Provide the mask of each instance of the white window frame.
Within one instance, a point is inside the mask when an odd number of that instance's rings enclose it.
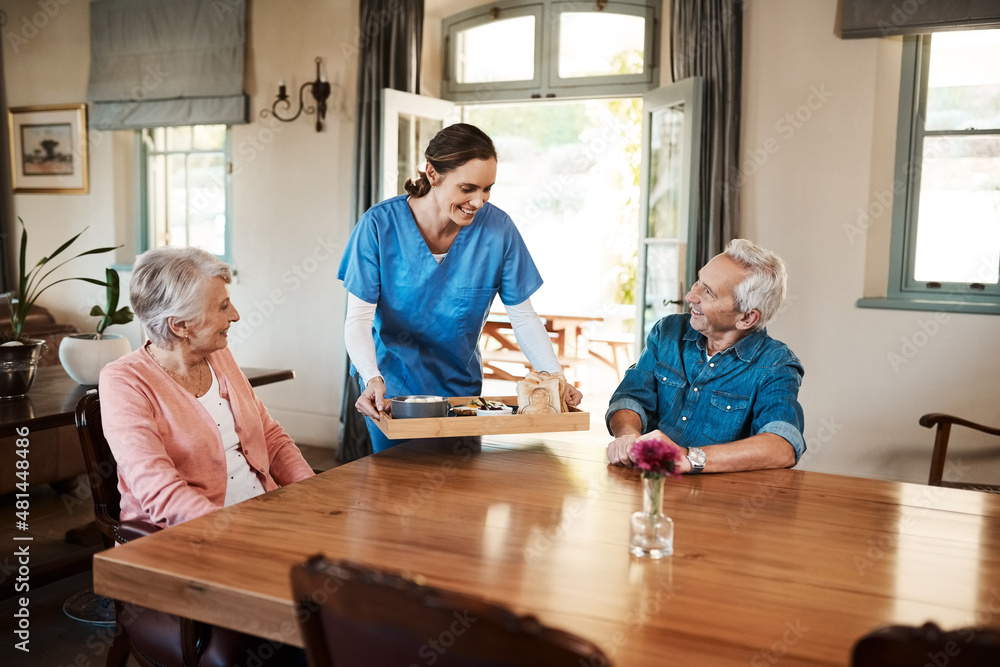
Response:
[[[442,81],[442,98],[458,102],[478,102],[495,100],[562,99],[639,96],[659,85],[659,42],[662,0],[613,0],[586,3],[561,0],[504,0],[499,2],[474,8],[446,18],[441,22],[444,45]],[[560,14],[567,13],[603,12],[645,17],[644,66],[642,73],[593,77],[559,78],[558,71]],[[459,32],[490,23],[495,17],[505,19],[528,15],[535,16],[534,76],[532,80],[492,82],[458,83],[455,74],[456,54]]]
[[[155,247],[151,234],[148,194],[149,160],[150,153],[145,144],[142,134],[145,130],[135,130],[138,194],[138,202],[136,238],[136,253],[140,254]],[[225,165],[225,179],[224,188],[226,205],[225,212],[224,253],[215,256],[232,267],[233,263],[232,252],[232,159],[231,151],[232,139],[232,125],[226,125],[226,137],[223,149]],[[204,151],[169,151],[195,153]]]

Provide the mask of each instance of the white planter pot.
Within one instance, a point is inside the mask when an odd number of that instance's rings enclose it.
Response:
[[[71,378],[82,385],[97,385],[101,369],[107,364],[131,352],[131,346],[128,338],[115,334],[106,334],[98,340],[95,334],[73,334],[63,339],[59,348],[59,358],[64,368]]]

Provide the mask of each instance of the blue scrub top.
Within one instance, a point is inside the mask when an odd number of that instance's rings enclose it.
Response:
[[[351,234],[337,274],[347,290],[365,302],[377,304],[373,329],[378,367],[386,382],[386,396],[425,394],[448,396],[478,396],[482,390],[482,364],[477,342],[495,296],[499,294],[504,305],[516,305],[528,299],[542,284],[542,279],[515,225],[508,215],[488,202],[481,208],[470,225],[461,229],[441,264],[437,263],[423,238],[409,208],[405,194],[374,205],[362,217]]]

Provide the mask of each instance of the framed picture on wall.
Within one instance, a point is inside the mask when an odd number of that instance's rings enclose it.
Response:
[[[9,123],[13,188],[15,193],[55,193],[80,194],[89,193],[86,104],[17,107],[9,108]]]

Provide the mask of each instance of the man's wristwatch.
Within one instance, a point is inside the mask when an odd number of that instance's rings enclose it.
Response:
[[[703,449],[696,447],[689,447],[687,450],[687,457],[692,467],[691,473],[694,474],[701,473],[704,469],[707,457]]]

